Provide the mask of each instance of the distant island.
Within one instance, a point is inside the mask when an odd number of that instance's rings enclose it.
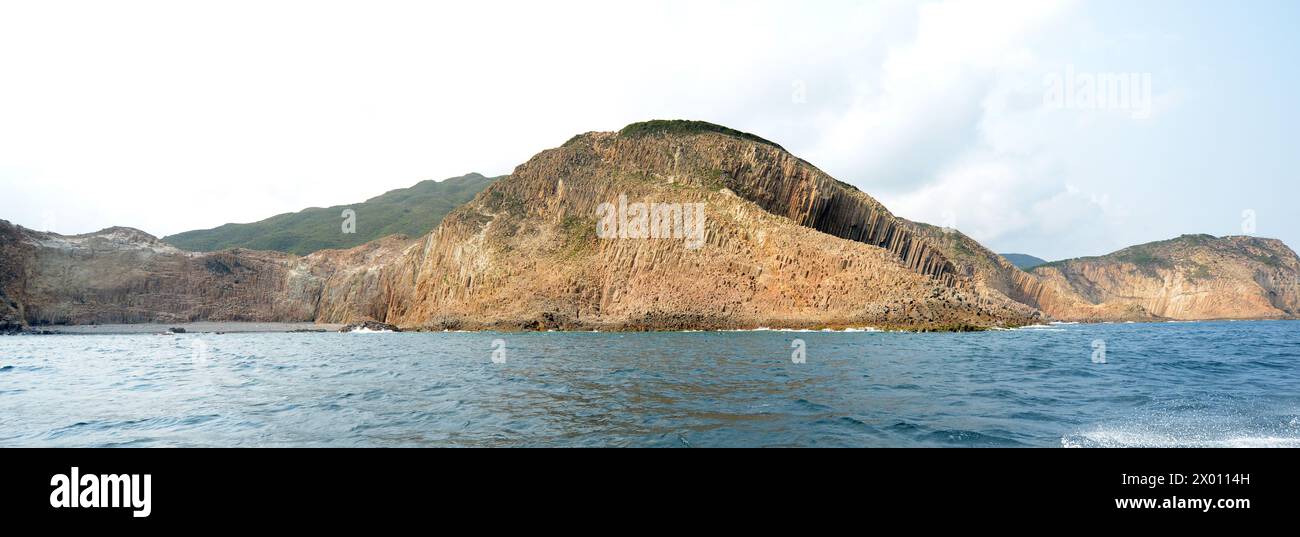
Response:
[[[128,227],[72,236],[30,230],[0,220],[0,331],[54,324],[159,323],[222,321],[351,323],[377,321],[412,330],[646,330],[869,327],[923,331],[957,331],[1024,326],[1057,320],[1094,322],[1229,319],[1293,319],[1300,315],[1300,258],[1280,240],[1194,235],[1128,248],[1107,256],[1050,262],[1028,256],[1001,256],[961,233],[897,217],[871,196],[835,179],[764,138],[704,122],[651,120],[614,132],[588,132],[538,154],[505,177],[493,179],[474,174],[440,183],[426,182],[352,206],[362,223],[355,234],[340,234],[340,208],[317,209],[159,239]],[[680,233],[681,207],[704,206],[701,247],[689,248]],[[618,229],[612,236],[598,213],[600,207],[618,207]]]
[[[1009,253],[1002,254],[1002,256],[1018,268],[1025,270],[1029,270],[1047,263],[1047,261],[1037,257],[1025,254]]]

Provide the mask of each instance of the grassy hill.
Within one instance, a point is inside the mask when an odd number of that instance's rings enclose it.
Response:
[[[324,208],[310,208],[294,213],[281,214],[258,222],[243,224],[226,224],[213,229],[189,231],[165,237],[164,241],[184,250],[204,252],[235,248],[278,251],[304,255],[323,249],[349,248],[389,235],[402,234],[414,237],[422,235],[436,227],[448,212],[471,199],[496,179],[474,173],[440,181],[426,180],[408,188],[391,191],[361,203]],[[356,233],[342,234],[343,209],[353,209],[356,214]]]

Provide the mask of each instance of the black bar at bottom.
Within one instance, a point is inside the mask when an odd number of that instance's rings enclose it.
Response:
[[[649,451],[559,450],[194,449],[162,450],[10,449],[1,451],[7,463],[0,491],[0,513],[8,520],[84,523],[113,527],[224,526],[236,527],[257,521],[329,526],[339,523],[427,521],[428,517],[465,517],[468,509],[502,509],[506,520],[530,514],[561,521],[594,513],[675,519],[690,513],[723,517],[719,502],[737,502],[760,514],[782,509],[836,512],[843,516],[915,516],[941,524],[999,516],[1067,517],[1071,525],[1138,520],[1197,526],[1223,522],[1286,521],[1297,505],[1298,470],[1291,450],[754,450]],[[78,503],[113,502],[103,483],[121,484],[124,477],[141,488],[121,490],[138,494],[117,507],[53,506],[73,493],[72,483],[61,496],[58,486],[70,480],[74,467],[83,483],[77,483]],[[149,475],[147,517],[143,499],[145,475]],[[95,494],[85,490],[98,481]]]

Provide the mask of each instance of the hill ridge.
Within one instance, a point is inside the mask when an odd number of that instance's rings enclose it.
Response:
[[[208,252],[232,248],[273,251],[304,255],[327,249],[348,249],[388,235],[422,236],[433,229],[448,212],[471,198],[499,177],[489,178],[477,172],[440,181],[429,180],[421,181],[409,187],[391,190],[358,203],[325,207],[310,207],[298,211],[278,214],[255,222],[226,224],[210,229],[189,231],[163,237],[163,241],[187,251]],[[344,209],[353,209],[356,219],[355,234],[343,233],[342,226]]]
[[[918,330],[963,330],[1019,326],[1053,320],[1106,321],[1230,318],[1295,318],[1300,311],[1300,261],[1289,247],[1274,239],[1193,235],[1131,247],[1099,258],[1063,261],[1024,271],[960,232],[898,218],[874,198],[763,139],[714,125],[687,122],[635,128],[632,136],[610,131],[580,134],[559,147],[539,152],[507,176],[490,182],[416,240],[399,233],[351,247],[322,250],[303,256],[244,247],[206,253],[184,252],[134,229],[113,227],[81,238],[38,233],[0,221],[0,331],[19,324],[225,320],[348,322],[373,319],[418,329],[597,330],[872,327]],[[677,241],[600,234],[597,214],[621,199],[705,208],[699,251]],[[408,189],[398,189],[370,199],[401,198]],[[339,215],[330,214],[328,228],[336,233]]]

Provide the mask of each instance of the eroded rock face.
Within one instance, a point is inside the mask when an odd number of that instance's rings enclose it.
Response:
[[[1300,263],[1295,253],[1279,240],[1247,237],[1216,237],[1196,235],[1134,247],[1106,256],[1049,263],[1026,273],[959,232],[911,222],[914,229],[947,255],[956,265],[958,274],[971,277],[982,287],[1039,310],[1054,319],[1077,322],[1296,318],[1300,305]]]
[[[273,252],[233,250],[204,254],[183,252],[137,229],[113,228],[90,234],[70,236],[32,231],[0,221],[0,246],[4,252],[0,284],[8,308],[0,308],[0,316],[9,317],[4,311],[12,311],[28,324],[175,323],[201,321],[313,322],[349,322],[385,310],[387,298],[379,287],[373,266],[399,254],[409,242],[395,236],[347,251],[324,251],[304,258]]]
[[[1300,314],[1300,259],[1280,241],[1239,237],[1190,237],[1132,248],[1109,256],[1055,263],[1024,272],[963,234],[897,218],[875,200],[760,138],[732,133],[638,129],[638,134],[588,133],[538,155],[446,217],[435,231],[418,240],[392,236],[346,250],[327,250],[304,256],[237,249],[211,253],[183,252],[135,229],[113,228],[77,237],[37,232],[0,221],[0,332],[44,324],[228,321],[363,323],[370,320],[416,329],[529,329],[610,330],[862,327],[953,329],[1025,325],[1052,319],[1079,321],[1245,318],[1293,318]],[[672,231],[679,213],[668,212],[668,238],[612,238],[599,234],[601,207],[655,203],[703,207],[704,225],[698,244]]]
[[[394,300],[387,316],[390,323],[426,328],[641,329],[894,326],[920,329],[1022,325],[1042,318],[1032,309],[959,280],[942,254],[914,236],[877,203],[774,147],[715,133],[628,139],[613,133],[590,133],[538,155],[452,214],[394,272]],[[600,204],[618,204],[621,196],[633,202],[705,205],[706,237],[698,249],[688,248],[684,239],[601,239],[596,232]]]
[[[957,282],[954,267],[945,256],[874,199],[850,185],[838,181],[813,166],[776,146],[715,134],[687,136],[652,136],[632,137],[595,133],[574,140],[564,148],[585,162],[598,157],[603,165],[622,169],[624,173],[676,179],[691,184],[708,188],[724,187],[768,212],[830,235],[885,248],[911,269],[951,285]]]
[[[0,334],[11,333],[19,331],[25,327],[25,321],[15,307],[18,304],[9,300],[7,296],[0,292]]]
[[[908,226],[945,254],[956,266],[959,275],[973,280],[978,287],[988,292],[996,293],[1036,309],[1055,320],[1087,322],[1111,321],[1116,322],[1133,321],[1140,322],[1162,320],[1137,304],[1114,302],[1093,302],[1079,293],[1064,281],[1043,279],[1036,274],[1025,272],[1003,257],[991,251],[959,231],[916,222],[907,222]]]
[[[1176,239],[1132,247],[1106,256],[1057,262],[1036,268],[1031,272],[1047,285],[1067,287],[1091,303],[1142,309],[1157,317],[1178,320],[1239,319],[1282,319],[1300,317],[1300,260],[1292,250],[1279,240],[1237,236],[1218,238],[1206,235],[1188,235]]]
[[[29,255],[30,246],[22,240],[20,228],[0,219],[0,333],[16,332],[26,326],[23,305],[18,296],[13,296],[9,288],[12,283],[17,281],[26,270],[26,261]]]
[[[315,289],[316,302],[316,322],[345,324],[369,321],[385,321],[390,303],[395,299],[396,288],[394,280],[401,262],[418,247],[419,241],[400,235],[387,237],[347,250],[326,250],[317,252],[303,258],[297,270],[298,277],[289,280],[302,287],[302,292],[310,294]]]

